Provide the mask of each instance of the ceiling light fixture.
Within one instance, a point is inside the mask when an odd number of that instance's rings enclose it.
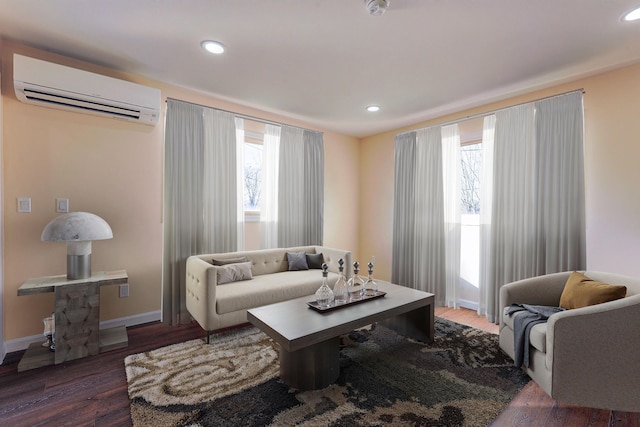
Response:
[[[221,54],[225,51],[225,47],[221,43],[216,41],[206,40],[201,43],[201,45],[204,49],[213,54]]]
[[[370,15],[379,16],[383,14],[390,4],[390,0],[364,0],[365,6],[368,11]]]
[[[638,7],[624,15],[623,20],[626,21],[632,21],[639,20],[640,18],[640,7]]]
[[[380,109],[381,108],[377,105],[369,105],[371,106],[367,106],[366,109],[369,112],[378,112]]]

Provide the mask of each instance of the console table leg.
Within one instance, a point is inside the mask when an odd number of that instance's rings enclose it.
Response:
[[[99,316],[100,286],[95,283],[87,283],[59,286],[55,288],[55,363],[58,364],[63,362],[98,354],[100,349],[99,344]]]

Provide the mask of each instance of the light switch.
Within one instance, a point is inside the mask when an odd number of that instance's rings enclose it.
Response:
[[[56,211],[60,213],[67,213],[69,210],[69,199],[63,198],[57,198],[56,201]]]
[[[31,211],[31,199],[29,198],[18,198],[18,212],[23,213],[30,213]]]

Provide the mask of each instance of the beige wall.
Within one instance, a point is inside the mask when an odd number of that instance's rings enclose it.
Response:
[[[359,144],[357,139],[317,129],[297,121],[216,99],[206,95],[102,68],[6,41],[2,44],[2,100],[4,107],[3,131],[4,143],[4,229],[5,233],[4,312],[4,340],[10,340],[42,333],[41,318],[50,314],[53,307],[53,294],[17,297],[17,289],[23,281],[34,276],[64,274],[66,267],[66,248],[64,244],[40,241],[40,235],[45,225],[56,216],[54,200],[58,197],[70,198],[70,211],[89,211],[107,219],[115,234],[112,240],[93,242],[92,270],[126,269],[130,278],[130,298],[117,298],[117,287],[102,288],[101,320],[115,319],[159,310],[161,305],[162,221],[162,175],[163,121],[153,127],[111,119],[28,105],[18,102],[13,93],[12,53],[19,53],[160,88],[163,100],[170,97],[298,126],[324,131],[325,155],[325,245],[349,249],[357,247],[357,211],[350,209],[340,213],[338,222],[334,213],[342,206],[350,206],[357,197],[358,172],[349,166],[357,162]],[[17,197],[31,197],[32,213],[17,213],[16,204]]]
[[[397,133],[468,116],[570,90],[584,88],[587,203],[587,248],[589,269],[609,270],[640,277],[640,265],[636,261],[640,248],[640,200],[636,188],[640,173],[637,165],[640,155],[640,64],[545,90],[529,94],[366,138],[360,141],[279,116],[227,102],[202,94],[105,69],[3,40],[1,52],[2,65],[4,218],[4,339],[9,340],[42,333],[41,319],[52,311],[53,295],[16,297],[17,289],[25,279],[42,275],[65,274],[65,244],[40,242],[40,233],[47,222],[55,216],[55,197],[69,197],[71,211],[85,210],[103,216],[113,228],[115,239],[93,243],[93,270],[126,269],[130,277],[130,298],[119,299],[115,287],[104,289],[101,304],[102,321],[160,310],[162,238],[162,165],[163,127],[161,123],[154,127],[22,104],[14,98],[12,82],[12,54],[16,52],[160,88],[164,99],[171,97],[262,118],[324,131],[325,153],[325,245],[353,250],[355,258],[363,262],[376,255],[376,277],[390,278],[393,210],[393,139]],[[32,197],[32,214],[17,214],[16,203],[17,197]]]
[[[360,254],[376,254],[377,276],[387,280],[391,277],[393,205],[394,160],[394,136],[402,132],[459,119],[551,95],[584,87],[585,132],[586,205],[587,227],[587,267],[592,270],[605,270],[640,277],[640,265],[638,258],[640,247],[640,197],[637,186],[640,181],[640,116],[640,65],[635,65],[545,90],[532,93],[395,130],[362,139],[360,181],[361,185]]]

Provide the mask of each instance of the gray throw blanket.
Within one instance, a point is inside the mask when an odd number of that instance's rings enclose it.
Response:
[[[520,314],[514,318],[514,354],[515,352],[514,364],[517,368],[523,365],[527,368],[529,367],[530,337],[530,332],[532,327],[537,324],[546,322],[551,315],[564,310],[563,308],[557,307],[533,305],[521,304],[512,304],[505,314],[510,315],[519,311],[527,311],[527,313]]]

